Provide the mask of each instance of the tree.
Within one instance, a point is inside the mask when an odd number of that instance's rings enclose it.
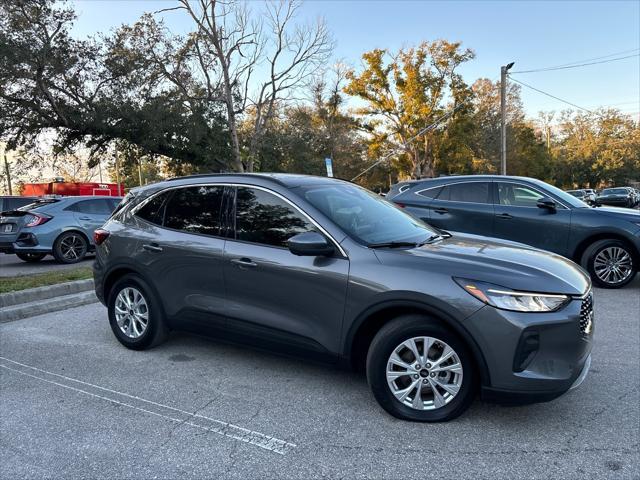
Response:
[[[557,135],[557,139],[552,148],[554,155],[557,183],[569,187],[595,187],[613,185],[624,185],[627,181],[640,179],[640,129],[630,116],[626,115],[615,109],[602,109],[595,112],[576,112],[569,110],[562,113]]]
[[[443,40],[424,42],[417,47],[401,50],[388,60],[389,51],[378,49],[363,54],[364,68],[359,74],[352,70],[348,75],[349,82],[344,91],[363,101],[366,105],[355,110],[362,119],[371,136],[369,153],[375,158],[394,150],[402,152],[397,166],[415,178],[435,175],[436,130],[421,132],[424,128],[433,123],[446,112],[448,100],[452,100],[454,105],[466,87],[456,70],[463,63],[473,58],[475,53],[468,49],[462,50],[459,42],[452,43]]]
[[[122,30],[116,37],[100,42],[96,39],[76,40],[69,35],[75,16],[72,9],[47,0],[3,0],[0,6],[0,137],[7,142],[10,150],[20,146],[33,147],[42,132],[56,132],[56,151],[62,151],[83,143],[89,146],[93,155],[102,154],[116,138],[138,146],[147,152],[164,155],[196,165],[203,163],[209,167],[225,168],[228,149],[226,125],[219,109],[190,97],[190,93],[158,73],[157,63],[142,59],[130,45],[140,39],[140,29]],[[160,28],[155,33],[168,66],[178,71],[184,55],[178,39],[168,38]]]
[[[293,21],[299,5],[298,1],[281,1],[267,4],[262,15],[252,15],[244,3],[234,0],[225,1],[215,0],[180,0],[180,5],[165,10],[185,10],[197,27],[191,37],[208,92],[216,92],[224,103],[232,148],[233,166],[236,171],[253,170],[263,138],[278,109],[278,103],[288,100],[294,92],[321,68],[328,58],[332,47],[330,38],[324,22],[320,19],[315,25],[294,25]],[[254,127],[244,131],[252,136],[245,143],[246,149],[244,160],[238,129],[243,116],[248,110],[251,116]]]

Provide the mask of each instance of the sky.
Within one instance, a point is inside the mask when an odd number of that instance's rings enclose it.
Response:
[[[361,65],[361,54],[375,48],[387,48],[392,51],[417,44],[425,40],[443,39],[461,42],[476,52],[476,57],[459,70],[468,84],[481,77],[499,80],[500,66],[514,61],[513,78],[587,109],[611,106],[640,118],[640,0],[616,1],[436,1],[306,0],[299,13],[299,21],[311,21],[320,16],[324,17],[335,40],[335,59],[357,68]],[[79,16],[73,33],[79,37],[109,31],[123,23],[131,23],[146,11],[155,11],[175,5],[174,0],[74,0],[75,8]],[[560,111],[570,106],[522,86],[522,97],[526,113],[534,118],[538,111]],[[597,58],[601,61],[632,55],[622,60],[563,70],[519,74],[514,72],[567,64]],[[192,27],[188,18],[181,12],[162,13],[169,28],[176,33],[185,33]]]

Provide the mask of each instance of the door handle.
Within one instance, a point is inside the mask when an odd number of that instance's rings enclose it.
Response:
[[[243,257],[244,258],[235,258],[230,260],[231,263],[237,266],[242,269],[247,268],[254,268],[258,266],[259,265],[251,260],[251,259]]]
[[[498,214],[497,213],[496,218],[501,219],[512,219],[513,217],[513,216],[507,213],[501,213],[503,214]]]
[[[157,244],[143,244],[142,247],[144,250],[155,253],[159,253],[163,251],[163,248],[161,247]]]
[[[79,217],[80,220],[92,220],[92,218],[90,217],[82,216],[84,217]]]
[[[448,213],[448,210],[445,208],[438,208],[434,209],[434,212],[439,214],[443,214]]]

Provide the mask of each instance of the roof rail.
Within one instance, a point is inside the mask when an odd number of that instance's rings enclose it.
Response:
[[[187,179],[192,179],[212,177],[244,176],[254,177],[269,180],[284,186],[287,186],[284,182],[277,177],[278,174],[264,173],[254,172],[246,173],[228,172],[223,173],[210,173],[196,174],[177,177],[173,177],[166,180],[167,182],[180,180]]]

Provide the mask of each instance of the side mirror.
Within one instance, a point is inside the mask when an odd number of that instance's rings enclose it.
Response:
[[[544,198],[540,198],[537,202],[537,207],[555,211],[557,207],[557,206],[556,202],[552,199],[548,197],[542,197]]]
[[[300,256],[329,256],[333,254],[335,250],[333,245],[324,236],[317,232],[303,232],[292,237],[287,241],[289,250],[294,254]]]

